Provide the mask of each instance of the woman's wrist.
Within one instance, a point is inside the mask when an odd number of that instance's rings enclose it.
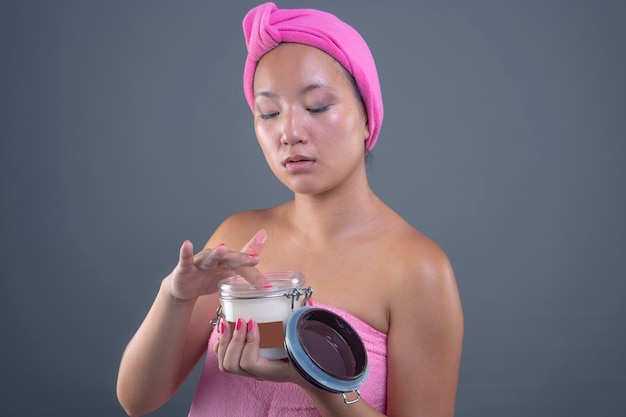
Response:
[[[189,299],[185,299],[180,297],[176,295],[171,281],[172,279],[171,275],[169,275],[163,279],[161,285],[161,290],[170,302],[179,305],[184,305],[189,304],[193,305],[197,299],[197,296]]]

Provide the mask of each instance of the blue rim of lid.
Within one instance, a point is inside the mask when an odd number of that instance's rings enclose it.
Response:
[[[364,345],[358,334],[348,322],[333,312],[319,307],[303,307],[293,312],[287,323],[285,331],[285,349],[289,358],[296,369],[306,380],[319,388],[336,393],[345,393],[357,390],[364,382],[368,373],[367,353]]]

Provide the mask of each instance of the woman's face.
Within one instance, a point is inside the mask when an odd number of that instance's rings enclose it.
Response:
[[[342,185],[363,181],[365,177],[365,142],[369,135],[365,112],[343,67],[329,55],[315,48],[300,44],[286,43],[280,45],[265,55],[258,63],[254,80],[255,109],[254,124],[257,137],[268,164],[279,180],[296,193],[317,194],[332,190]]]

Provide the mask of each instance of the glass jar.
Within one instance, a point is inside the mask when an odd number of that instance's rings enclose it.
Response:
[[[220,304],[218,315],[228,322],[233,329],[235,321],[239,318],[247,321],[253,319],[258,325],[260,336],[260,356],[269,359],[285,359],[287,355],[284,347],[285,333],[287,322],[292,313],[306,305],[312,294],[312,289],[306,286],[303,273],[289,271],[264,273],[270,285],[253,285],[240,276],[234,276],[221,281],[218,285]]]

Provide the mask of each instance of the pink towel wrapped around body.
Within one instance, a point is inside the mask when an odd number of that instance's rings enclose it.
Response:
[[[258,380],[251,378],[223,373],[218,368],[217,358],[213,352],[213,345],[219,335],[214,331],[209,341],[208,350],[203,369],[188,417],[216,417],[221,416],[244,417],[275,417],[282,416],[309,417],[320,416],[315,407],[305,392],[297,385],[290,383],[277,383]],[[361,320],[338,308],[314,302],[314,306],[327,309],[341,316],[358,332],[367,349],[369,368],[369,375],[360,390],[363,400],[382,413],[386,413],[387,355],[387,335],[373,328]]]

